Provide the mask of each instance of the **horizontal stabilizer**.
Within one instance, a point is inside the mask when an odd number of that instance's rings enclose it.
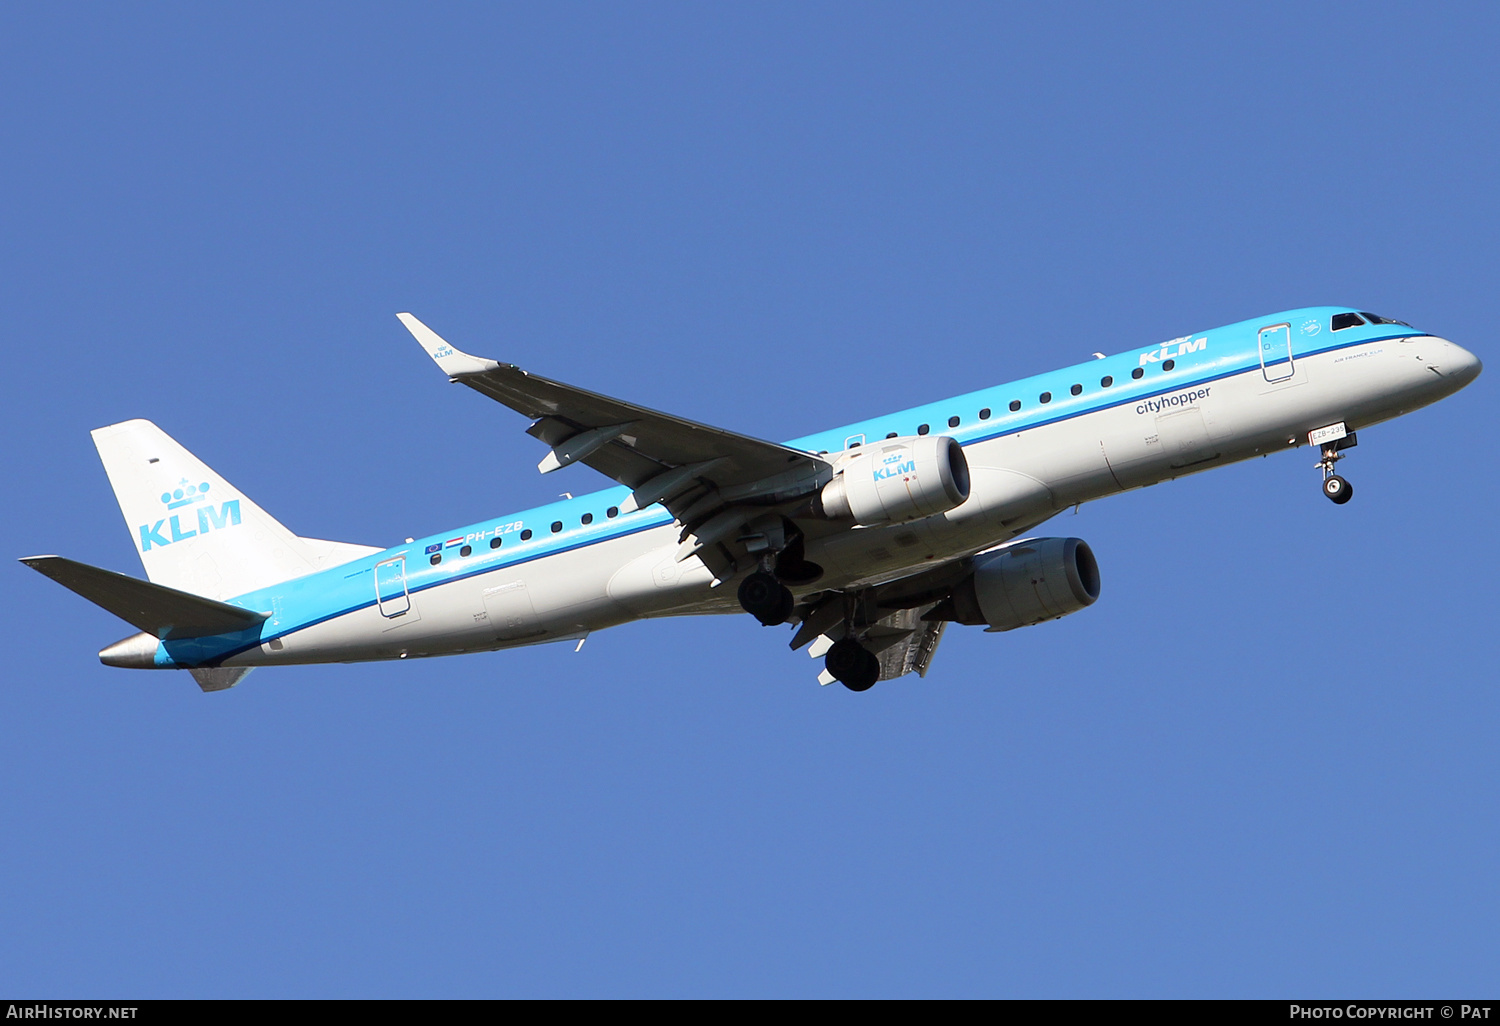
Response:
[[[53,555],[24,557],[20,561],[141,630],[165,640],[201,637],[240,631],[261,624],[268,615],[202,597]]]

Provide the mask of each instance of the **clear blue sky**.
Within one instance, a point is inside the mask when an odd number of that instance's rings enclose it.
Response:
[[[949,630],[931,672],[859,694],[815,685],[816,664],[746,617],[634,624],[570,645],[417,663],[259,670],[234,692],[202,696],[186,675],[103,669],[95,653],[129,628],[20,565],[9,563],[0,713],[0,993],[95,996],[939,995],[1116,996],[1493,994],[1500,976],[1495,475],[1500,16],[1493,5],[599,5],[11,5],[0,13],[0,295],[5,313],[3,517],[11,556],[50,552],[141,574],[87,431],[131,416],[153,419],[299,533],[384,546],[603,483],[583,466],[542,479],[522,418],[442,379],[393,316],[410,308],[461,347],[673,412],[777,440],[1286,307],[1338,302],[1405,319],[1475,350],[1491,370],[1454,399],[1365,433],[1345,467],[1358,492],[1347,508],[1326,502],[1307,449],[1097,502],[1045,529],[1088,538],[1103,568],[1103,599],[1070,619],[1005,635]]]

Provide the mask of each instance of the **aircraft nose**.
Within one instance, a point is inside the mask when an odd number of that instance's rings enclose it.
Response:
[[[1464,387],[1478,377],[1482,369],[1482,363],[1473,353],[1445,339],[1441,339],[1435,362],[1443,377],[1452,382],[1456,389]]]

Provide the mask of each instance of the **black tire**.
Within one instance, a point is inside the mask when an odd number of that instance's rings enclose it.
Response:
[[[739,586],[738,599],[743,608],[763,624],[769,626],[785,623],[792,611],[794,599],[790,591],[771,574],[763,571],[759,571],[748,576]]]
[[[858,670],[851,678],[843,681],[844,685],[851,691],[860,692],[869,690],[879,680],[881,669],[878,657],[867,649],[861,648],[862,656]]]
[[[878,681],[880,670],[879,659],[855,640],[845,639],[834,643],[825,657],[825,667],[829,673],[851,690],[859,692],[867,690]]]
[[[847,638],[834,643],[825,656],[825,668],[833,676],[841,682],[852,676],[857,675],[863,664],[863,656],[866,650],[857,642]]]
[[[759,618],[763,626],[773,626],[786,623],[791,616],[795,603],[794,597],[789,589],[784,586],[779,587],[779,600],[775,607],[764,616]]]
[[[1324,480],[1322,488],[1324,495],[1337,505],[1347,503],[1353,496],[1353,487],[1347,480],[1337,475],[1333,475]]]
[[[846,682],[846,686],[851,690],[860,692],[868,690],[878,682],[881,674],[881,665],[878,657],[867,649],[862,649],[863,655],[863,664],[858,678],[852,682]]]

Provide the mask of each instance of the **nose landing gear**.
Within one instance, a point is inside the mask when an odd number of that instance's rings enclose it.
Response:
[[[1322,492],[1329,500],[1340,505],[1348,502],[1353,496],[1353,485],[1335,472],[1336,463],[1345,457],[1342,450],[1358,445],[1356,433],[1350,432],[1335,440],[1324,442],[1321,446],[1321,458],[1315,466],[1321,470],[1323,475]]]

